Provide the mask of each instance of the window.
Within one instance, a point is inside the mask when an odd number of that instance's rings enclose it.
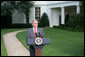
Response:
[[[40,18],[40,7],[35,7],[35,20],[36,18],[39,22]]]

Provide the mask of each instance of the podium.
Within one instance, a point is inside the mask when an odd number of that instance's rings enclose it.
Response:
[[[32,45],[34,47],[35,51],[35,56],[42,56],[42,50],[44,46],[44,45],[48,44],[46,45],[50,44],[50,39],[48,38],[42,38],[42,43],[39,45],[38,46],[35,42],[35,39],[28,39],[28,40],[27,44],[30,45]]]

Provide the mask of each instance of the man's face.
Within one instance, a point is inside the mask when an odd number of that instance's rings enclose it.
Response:
[[[35,28],[39,27],[38,26],[38,22],[35,20],[34,22],[33,20],[32,26]]]

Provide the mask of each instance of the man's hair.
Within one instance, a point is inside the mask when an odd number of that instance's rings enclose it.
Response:
[[[37,22],[39,21],[35,19],[36,20],[32,20],[32,25],[34,21],[38,21]]]

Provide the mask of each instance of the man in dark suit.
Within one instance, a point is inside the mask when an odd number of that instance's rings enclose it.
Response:
[[[42,39],[44,36],[44,34],[42,29],[40,28],[38,28],[38,21],[37,20],[33,20],[32,22],[32,26],[34,27],[28,29],[27,32],[26,37],[26,42],[29,42],[27,40],[32,39],[36,39],[37,35],[36,37],[36,34],[40,36]],[[34,50],[33,46],[30,45],[29,48],[30,52],[30,56],[35,56],[35,48]]]

